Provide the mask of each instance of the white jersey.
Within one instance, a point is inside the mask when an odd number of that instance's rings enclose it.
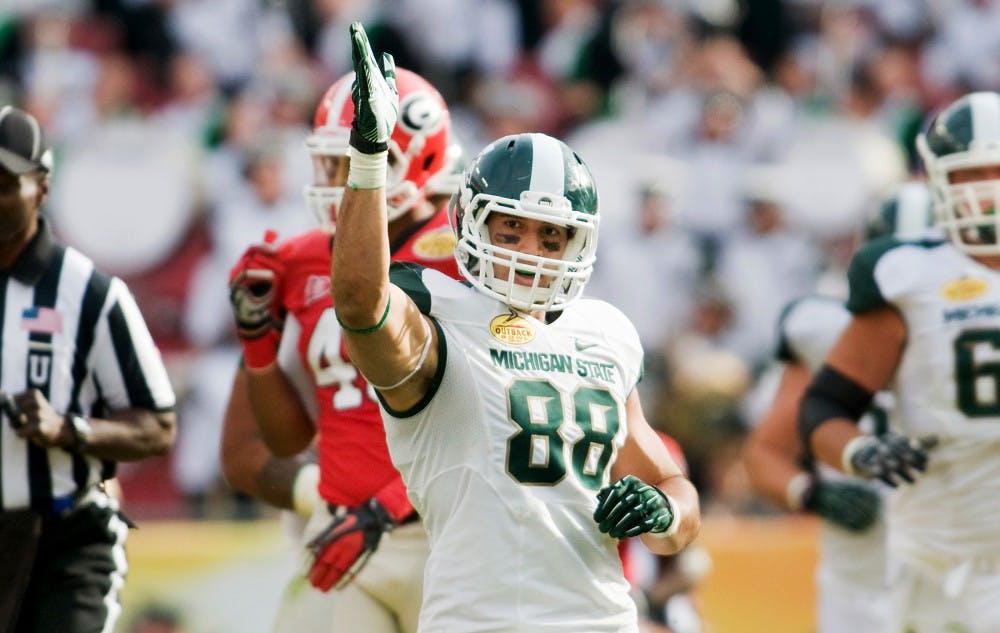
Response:
[[[426,398],[409,412],[383,412],[391,458],[405,480],[411,500],[422,517],[431,542],[420,621],[421,633],[484,632],[629,632],[637,630],[635,605],[629,597],[615,540],[599,531],[593,519],[597,492],[609,483],[609,471],[627,434],[625,400],[640,379],[642,352],[635,329],[621,312],[601,300],[579,299],[551,324],[511,312],[505,305],[481,294],[467,284],[412,264],[393,265],[391,281],[405,290],[438,327],[440,363],[436,381]]]
[[[928,563],[939,569],[967,560],[996,558],[1000,552],[1000,340],[1000,272],[984,267],[946,242],[935,240],[907,243],[886,239],[869,243],[854,257],[849,274],[850,286],[849,310],[859,314],[888,304],[898,310],[907,324],[907,341],[894,380],[897,411],[892,423],[908,436],[938,435],[939,443],[930,453],[928,469],[914,485],[901,485],[890,497],[889,532],[890,553],[906,561]]]
[[[816,295],[800,298],[786,308],[779,323],[779,345],[778,356],[781,360],[802,362],[814,375],[819,369],[850,320],[851,315],[840,299]],[[885,521],[881,517],[871,528],[861,533],[855,533],[826,521],[822,523],[820,531],[820,575],[832,577],[833,581],[871,592],[886,591]],[[862,418],[860,423],[865,432],[884,432],[884,423],[891,399],[891,394],[880,392],[873,403],[872,410]],[[816,476],[824,481],[849,480],[868,485],[877,492],[884,495],[885,487],[877,483],[847,476],[824,464],[816,463]]]

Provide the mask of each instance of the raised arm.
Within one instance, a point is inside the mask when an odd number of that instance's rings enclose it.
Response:
[[[385,191],[389,141],[398,113],[398,97],[395,86],[395,69],[391,55],[383,55],[383,69],[378,66],[361,23],[353,23],[351,29],[353,58],[356,76],[353,91],[355,118],[351,135],[349,182],[338,214],[336,238],[332,256],[331,291],[338,320],[343,328],[345,344],[350,358],[369,382],[378,389],[389,406],[401,410],[415,405],[427,391],[438,362],[435,330],[405,293],[390,284],[388,274],[390,261]]]

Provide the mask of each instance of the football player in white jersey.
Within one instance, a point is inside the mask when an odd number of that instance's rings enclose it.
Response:
[[[817,592],[817,632],[822,633],[885,631],[888,624],[889,604],[885,550],[885,526],[881,510],[885,485],[840,473],[832,468],[807,459],[797,432],[798,404],[810,380],[851,317],[841,297],[809,295],[794,301],[785,308],[779,322],[778,360],[783,363],[781,381],[771,406],[751,432],[745,447],[744,462],[752,484],[757,491],[783,509],[813,513],[821,517],[819,559],[816,572]],[[918,239],[925,236],[932,222],[932,203],[925,184],[912,181],[901,186],[879,206],[866,225],[863,238],[867,241],[893,234],[898,239]],[[886,433],[892,396],[882,390],[861,422],[861,428],[872,435]]]
[[[963,96],[935,116],[917,143],[927,173],[938,222],[949,239],[907,243],[889,238],[868,243],[854,257],[849,272],[851,320],[806,391],[800,407],[799,432],[816,457],[851,474],[880,479],[898,488],[890,494],[887,514],[889,558],[902,566],[892,579],[892,633],[931,632],[994,633],[1000,630],[1000,367],[1000,186],[1000,93],[978,92]],[[867,435],[855,424],[877,391],[890,383],[896,399],[894,425],[901,434]]]
[[[356,79],[349,184],[339,215],[331,288],[346,347],[355,364],[378,391],[390,454],[427,529],[431,545],[419,626],[421,633],[477,632],[636,632],[637,617],[617,552],[618,539],[637,535],[654,553],[673,554],[692,541],[701,523],[697,493],[644,417],[636,391],[643,356],[636,331],[622,313],[605,302],[579,298],[594,265],[598,218],[597,194],[589,170],[564,143],[543,134],[516,134],[491,143],[465,167],[461,192],[452,199],[457,258],[465,283],[414,265],[389,266],[385,208],[386,140],[396,115],[393,59],[385,54],[380,70],[360,23],[351,26]]]

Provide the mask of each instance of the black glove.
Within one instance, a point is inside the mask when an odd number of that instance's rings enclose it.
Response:
[[[390,531],[397,525],[392,517],[377,499],[373,498],[366,503],[334,516],[330,524],[306,545],[314,558],[308,573],[311,584],[322,591],[327,591],[332,587],[339,589],[349,583],[361,570],[378,546],[383,533]]]
[[[843,482],[815,482],[806,492],[803,497],[803,508],[838,526],[854,532],[863,532],[875,524],[880,514],[881,496],[868,485],[856,482],[841,481]]]
[[[924,472],[928,460],[927,451],[937,444],[937,436],[931,436],[915,439],[889,432],[879,436],[859,436],[850,441],[844,450],[842,461],[846,472],[866,478],[878,478],[890,486],[895,487],[902,481],[914,483],[917,471]]]
[[[615,483],[604,488],[597,494],[598,504],[593,515],[600,531],[618,539],[636,536],[646,532],[657,533],[666,532],[673,524],[675,511],[667,497],[661,490],[644,482],[632,475],[627,475]]]

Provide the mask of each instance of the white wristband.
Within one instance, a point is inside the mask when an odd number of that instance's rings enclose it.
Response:
[[[318,464],[312,463],[307,463],[300,468],[294,480],[292,492],[293,507],[298,514],[304,517],[311,517],[315,509],[320,503],[318,488],[320,473]]]
[[[853,457],[857,451],[866,446],[874,439],[869,435],[860,435],[850,440],[846,445],[843,450],[841,458],[842,471],[850,475],[859,476],[852,463]]]
[[[785,499],[788,506],[792,511],[799,511],[803,509],[805,492],[812,486],[813,480],[811,474],[804,472],[800,472],[794,476],[787,484],[785,492]]]
[[[359,151],[352,146],[349,150],[350,162],[347,183],[352,189],[364,189],[368,190],[386,187],[387,176],[388,150],[374,154],[366,154]]]

